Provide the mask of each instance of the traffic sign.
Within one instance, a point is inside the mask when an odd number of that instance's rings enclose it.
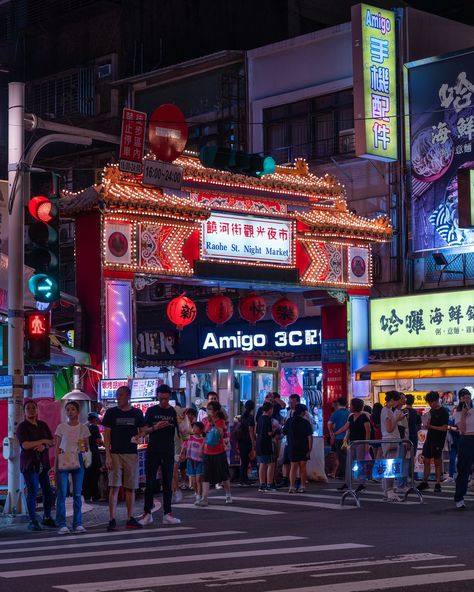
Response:
[[[142,164],[146,123],[146,113],[126,108],[123,109],[121,138],[119,160],[119,170],[139,174],[142,172]]]
[[[188,127],[183,112],[176,105],[170,104],[164,104],[157,108],[151,115],[148,132],[148,137],[150,146],[157,159],[170,163],[180,156],[185,149],[188,137]]]
[[[182,167],[157,160],[144,160],[143,183],[155,186],[176,189],[180,189],[182,184],[183,169]]]

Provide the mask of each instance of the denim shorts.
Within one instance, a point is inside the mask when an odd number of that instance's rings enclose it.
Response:
[[[186,463],[186,473],[189,477],[198,476],[202,476],[203,472],[203,462],[201,461],[195,461],[188,459]]]
[[[262,456],[257,456],[257,463],[262,464],[270,464],[274,462],[273,456],[271,455],[260,455]]]

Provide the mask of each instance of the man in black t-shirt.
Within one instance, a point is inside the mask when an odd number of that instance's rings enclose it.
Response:
[[[265,402],[262,407],[262,412],[257,422],[256,435],[256,446],[257,462],[259,465],[259,474],[260,486],[258,491],[265,492],[273,489],[274,460],[273,455],[273,440],[272,442],[273,432],[272,419],[273,405],[269,402]]]
[[[163,497],[163,524],[179,524],[181,521],[173,516],[171,512],[173,471],[174,465],[174,443],[176,431],[178,427],[176,411],[169,403],[172,389],[166,385],[161,385],[157,390],[159,404],[148,408],[145,417],[146,428],[144,432],[149,434],[149,441],[145,461],[146,487],[144,505],[144,512],[139,522],[144,526],[153,523],[152,511],[154,502],[153,501],[157,470],[161,465]]]
[[[142,411],[130,405],[131,392],[129,386],[123,386],[116,390],[117,406],[107,410],[102,421],[104,428],[104,440],[106,455],[106,467],[108,471],[109,489],[109,509],[110,519],[107,530],[112,531],[118,529],[115,517],[119,489],[123,484],[126,494],[126,502],[128,518],[126,528],[131,529],[143,528],[141,524],[133,517],[133,511],[135,499],[135,491],[138,487],[138,459],[136,438],[141,436],[144,432],[145,423]]]
[[[424,444],[422,453],[424,460],[424,471],[423,482],[418,485],[418,489],[421,491],[429,488],[428,482],[431,466],[431,460],[434,460],[436,480],[434,492],[438,493],[441,492],[442,464],[442,453],[445,443],[449,420],[449,413],[446,408],[442,407],[439,401],[439,393],[432,391],[426,395],[425,400],[430,405],[430,410],[427,415],[429,419],[424,423],[427,430],[427,436]]]

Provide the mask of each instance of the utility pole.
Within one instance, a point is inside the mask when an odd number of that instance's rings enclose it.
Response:
[[[23,419],[24,381],[24,219],[25,189],[29,184],[29,172],[38,153],[44,146],[57,142],[83,145],[87,146],[92,144],[93,139],[120,145],[120,138],[92,130],[46,122],[29,113],[25,118],[24,108],[25,83],[11,82],[9,87],[8,147],[9,227],[8,278],[8,373],[12,378],[12,394],[8,402],[8,435],[3,444],[4,455],[8,462],[8,493],[3,513],[18,516],[26,513],[26,503],[21,482],[19,457],[20,451],[16,435],[17,426]],[[25,120],[29,130],[40,128],[57,132],[42,137],[33,143],[26,154],[24,148]]]

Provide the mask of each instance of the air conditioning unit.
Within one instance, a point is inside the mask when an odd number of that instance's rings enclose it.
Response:
[[[110,77],[112,74],[112,66],[111,62],[106,64],[98,65],[97,70],[97,75],[99,80],[101,80]]]
[[[355,132],[354,127],[350,129],[342,130],[339,131],[339,154],[345,154],[350,153],[355,151]]]

